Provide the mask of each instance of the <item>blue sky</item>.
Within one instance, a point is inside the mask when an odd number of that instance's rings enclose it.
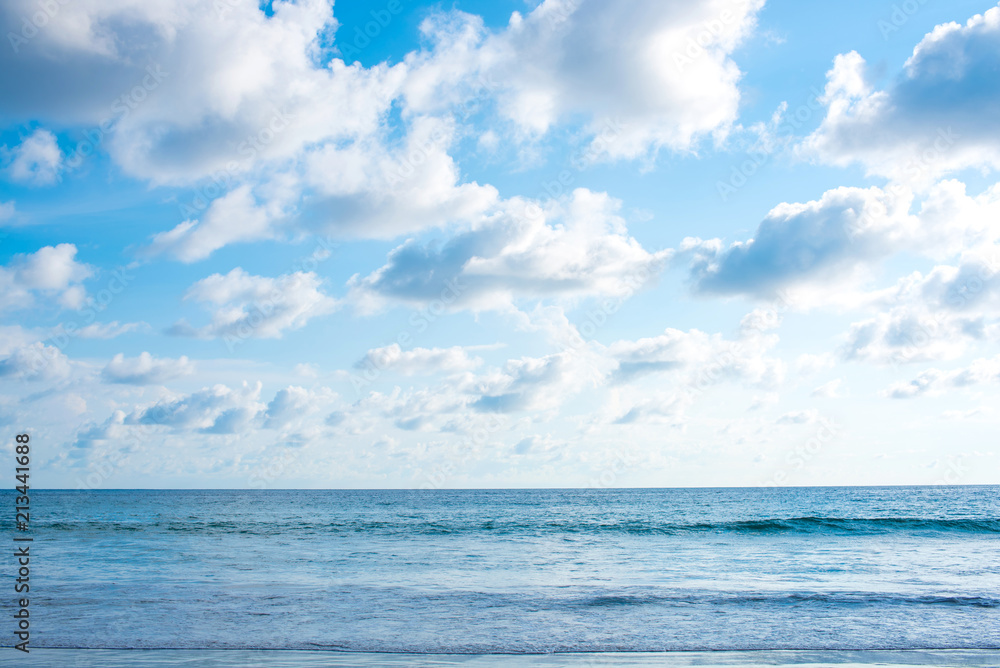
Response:
[[[9,450],[16,432],[33,435],[36,485],[55,487],[390,487],[647,486],[996,483],[1000,315],[1000,183],[1000,8],[987,2],[802,3],[741,1],[359,3],[166,0],[116,3],[15,0],[0,8],[5,43],[0,57],[0,430]]]

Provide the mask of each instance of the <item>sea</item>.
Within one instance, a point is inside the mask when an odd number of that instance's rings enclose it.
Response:
[[[31,649],[90,650],[73,656],[99,656],[98,650],[302,650],[301,656],[479,655],[632,656],[710,652],[842,652],[965,651],[1000,649],[1000,486],[934,486],[930,487],[863,487],[662,489],[375,490],[32,490],[30,531],[31,543]],[[13,660],[12,644],[15,566],[10,556],[3,563],[2,657]],[[12,545],[15,532],[7,526],[1,539]]]

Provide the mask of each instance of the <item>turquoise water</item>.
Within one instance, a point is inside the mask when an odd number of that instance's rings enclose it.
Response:
[[[693,650],[955,649],[1000,648],[1000,487],[707,489],[699,490],[315,491],[32,491],[32,647],[117,648],[334,649],[344,651],[432,653],[638,652]],[[3,576],[13,592],[13,561],[8,556]]]

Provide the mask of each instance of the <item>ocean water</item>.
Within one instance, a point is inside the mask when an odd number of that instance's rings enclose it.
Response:
[[[640,652],[716,650],[783,650],[1000,649],[1000,486],[960,487],[430,491],[32,491],[31,604],[32,648],[106,648],[323,649],[360,652],[457,653]],[[3,569],[6,591],[13,592],[14,566],[9,556]],[[5,618],[13,596],[3,596]]]

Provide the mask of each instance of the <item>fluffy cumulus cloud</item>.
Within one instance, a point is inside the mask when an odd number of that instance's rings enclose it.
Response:
[[[668,251],[649,252],[627,233],[623,220],[616,214],[620,203],[604,194],[578,189],[567,199],[544,210],[532,203],[514,202],[509,210],[469,231],[458,234],[442,245],[408,242],[391,252],[388,263],[368,276],[352,280],[352,297],[362,308],[374,309],[392,301],[420,305],[440,301],[445,309],[468,308],[478,310],[509,307],[517,298],[578,297],[601,295],[627,296],[657,274],[670,256]]]
[[[970,255],[957,265],[939,265],[926,274],[915,272],[899,280],[895,286],[870,295],[870,306],[880,312],[872,317],[852,324],[840,352],[843,358],[893,364],[957,358],[964,353],[969,343],[995,340],[1000,333],[1000,254],[995,251],[985,256]]]
[[[197,330],[181,321],[170,330],[174,334],[209,338],[224,337],[228,340],[240,340],[248,338],[280,338],[285,331],[299,329],[313,318],[331,313],[338,307],[338,301],[321,290],[321,280],[314,272],[297,272],[273,278],[252,275],[237,267],[225,275],[215,274],[195,283],[186,293],[185,298],[202,304],[212,311],[211,323]]]
[[[915,208],[913,194],[908,188],[865,188],[842,187],[825,192],[820,199],[803,203],[782,203],[772,209],[760,224],[753,238],[725,246],[721,240],[685,239],[678,251],[692,259],[691,272],[695,290],[707,294],[745,294],[769,298],[781,293],[814,298],[821,294],[827,302],[834,292],[840,293],[837,299],[852,307],[864,302],[844,289],[875,275],[881,260],[905,251],[941,260],[990,249],[1000,240],[1000,230],[995,223],[1000,212],[1000,183],[970,197],[964,183],[947,179],[930,186]]]
[[[493,186],[464,181],[449,151],[456,137],[455,117],[468,118],[469,102],[497,109],[522,134],[535,135],[564,120],[584,119],[596,141],[587,154],[590,158],[647,156],[661,147],[688,151],[706,134],[722,136],[737,117],[739,70],[729,56],[752,28],[762,0],[713,0],[698,4],[634,0],[624,3],[548,0],[526,15],[515,12],[506,28],[489,35],[479,19],[456,12],[440,13],[423,24],[429,45],[393,67],[348,65],[336,56],[334,7],[326,0],[274,3],[271,16],[252,3],[220,3],[208,12],[200,0],[169,0],[153,5],[135,0],[113,3],[85,0],[61,7],[32,39],[17,39],[0,57],[0,86],[25,92],[0,100],[0,118],[10,122],[43,122],[66,133],[66,165],[74,170],[95,151],[104,151],[128,174],[158,184],[193,185],[221,193],[171,228],[154,236],[150,249],[190,263],[230,243],[281,237],[291,218],[339,235],[385,238],[455,222],[473,226],[498,210],[498,192]],[[49,146],[47,162],[35,160],[24,176],[41,183],[61,169],[54,134],[40,130],[30,141]],[[37,9],[30,0],[15,0],[0,7],[0,29],[17,37],[24,17]],[[403,112],[398,119],[389,114],[395,103]]]
[[[196,186],[198,196],[180,203],[186,219],[154,237],[149,251],[166,253],[186,262],[202,259],[226,244],[277,237],[300,201],[308,204],[301,213],[317,226],[349,235],[390,238],[406,231],[478,219],[498,196],[494,187],[461,182],[456,165],[447,152],[453,133],[447,118],[406,117],[397,133],[386,117],[402,90],[408,67],[345,65],[328,47],[337,24],[329,1],[275,2],[270,17],[254,3],[223,2],[209,8],[200,0],[170,0],[153,5],[135,0],[111,4],[86,0],[60,7],[42,32],[0,55],[0,86],[25,93],[0,101],[0,118],[12,122],[41,120],[66,129],[69,147],[65,163],[75,169],[94,152],[104,151],[130,175],[157,183]],[[0,29],[18,35],[23,17],[38,9],[28,0],[16,0],[0,8]],[[40,181],[55,169],[37,159],[23,177]],[[38,131],[31,147],[45,139],[54,148],[55,137],[47,131]],[[49,82],[48,87],[26,85],[38,79]]]
[[[99,424],[92,422],[82,425],[76,432],[72,447],[72,451],[89,450],[94,450],[120,444],[131,435],[132,427],[125,424],[126,413],[121,410],[115,410],[105,421]]]
[[[278,391],[273,399],[268,404],[264,413],[263,427],[269,429],[283,429],[300,422],[336,401],[337,395],[326,388],[312,390],[298,386],[289,386]]]
[[[33,185],[50,185],[58,180],[62,164],[62,155],[55,136],[52,132],[44,129],[38,129],[13,149],[6,151],[9,162],[7,169],[8,176],[15,181]]]
[[[262,387],[259,382],[252,385],[246,383],[236,389],[220,384],[188,394],[161,400],[151,405],[137,408],[124,419],[126,424],[157,426],[165,427],[178,432],[197,431],[207,434],[234,434],[247,430],[255,417],[266,408],[259,400]]]
[[[589,365],[581,364],[578,357],[567,351],[538,358],[527,357],[508,361],[502,370],[484,375],[477,380],[475,392],[480,396],[470,405],[476,411],[508,413],[529,409],[540,410],[557,407],[569,397],[588,386],[593,387],[599,383],[599,377]]]
[[[405,85],[408,104],[415,109],[433,109],[468,97],[494,100],[500,115],[528,136],[540,134],[570,116],[582,117],[592,136],[597,136],[589,154],[593,158],[635,158],[663,148],[687,151],[706,134],[723,135],[736,118],[740,95],[737,85],[741,74],[730,55],[753,28],[762,0],[712,0],[696,3],[644,0],[605,3],[594,0],[546,0],[525,16],[515,11],[505,29],[488,35],[480,19],[452,13],[427,21],[422,27],[427,37],[437,42],[433,52],[415,54],[406,60],[412,72]]]
[[[0,309],[31,307],[35,302],[34,295],[41,295],[54,299],[59,305],[69,308],[80,308],[84,303],[87,296],[81,282],[93,274],[93,268],[76,260],[77,248],[72,244],[60,244],[56,246],[46,246],[33,253],[14,256],[6,266],[0,267]]]
[[[968,20],[964,25],[953,22],[937,26],[916,46],[899,79],[885,91],[872,89],[864,60],[856,51],[837,57],[828,77],[824,101],[829,109],[821,125],[800,147],[804,153],[835,164],[862,163],[871,172],[918,185],[926,185],[937,175],[968,167],[1000,167],[1000,89],[994,84],[1000,61],[1000,8],[995,7]]]
[[[975,197],[967,195],[965,185],[957,181],[942,181],[931,188],[918,213],[916,233],[903,247],[936,259],[951,259],[949,263],[936,265],[927,272],[916,271],[902,277],[891,287],[862,295],[855,305],[876,311],[876,315],[852,324],[840,353],[844,358],[895,364],[956,358],[965,352],[968,345],[994,340],[1000,332],[1000,283],[997,278],[1000,267],[1000,228],[996,224],[1000,209],[1000,185],[994,185]]]
[[[995,184],[974,196],[969,195],[965,184],[956,180],[945,180],[933,185],[922,199],[917,218],[919,222],[910,246],[922,254],[937,260],[944,260],[965,254],[994,253],[996,243],[1000,241],[1000,227],[996,224],[1000,216],[1000,183]]]
[[[913,238],[917,222],[908,213],[911,198],[874,187],[865,189],[843,187],[825,192],[820,199],[804,203],[782,203],[771,210],[759,226],[754,238],[724,247],[719,240],[686,239],[680,250],[693,255],[692,276],[696,290],[707,293],[770,296],[801,283],[818,283],[868,267],[870,263],[895,251]]]
[[[467,411],[467,398],[449,388],[413,388],[403,392],[398,388],[387,394],[372,392],[348,411],[339,411],[329,416],[327,422],[343,431],[350,430],[356,433],[366,433],[371,431],[383,420],[403,431],[426,431],[444,430],[445,424]]]
[[[39,34],[4,51],[0,87],[23,92],[0,102],[0,117],[12,122],[35,119],[90,129],[89,150],[104,149],[130,174],[158,182],[190,182],[214,173],[233,175],[255,168],[258,159],[281,160],[293,155],[305,144],[332,138],[347,140],[373,133],[399,85],[403,69],[350,67],[335,59],[324,65],[320,43],[336,25],[330,1],[275,2],[270,17],[254,3],[221,2],[211,6],[197,0],[170,0],[162,2],[83,0],[62,5]],[[0,23],[3,34],[20,35],[23,18],[39,10],[33,0],[16,0],[2,4]],[[46,86],[30,85],[45,80]]]
[[[394,238],[401,234],[457,222],[476,223],[498,205],[498,192],[493,186],[461,182],[458,166],[448,152],[454,138],[454,124],[446,119],[419,116],[411,120],[402,139],[390,146],[379,136],[343,145],[330,142],[317,148],[304,158],[303,180],[312,195],[304,207],[304,214],[317,220],[316,224],[325,231],[355,237]]]
[[[172,379],[194,373],[194,366],[187,357],[183,356],[177,359],[157,358],[145,351],[136,358],[127,358],[119,352],[104,368],[101,376],[106,382],[139,385],[160,384]]]
[[[27,345],[17,347],[10,351],[7,357],[0,359],[0,378],[7,377],[22,380],[53,380],[67,377],[71,371],[71,363],[59,348],[39,342],[35,342]]]

